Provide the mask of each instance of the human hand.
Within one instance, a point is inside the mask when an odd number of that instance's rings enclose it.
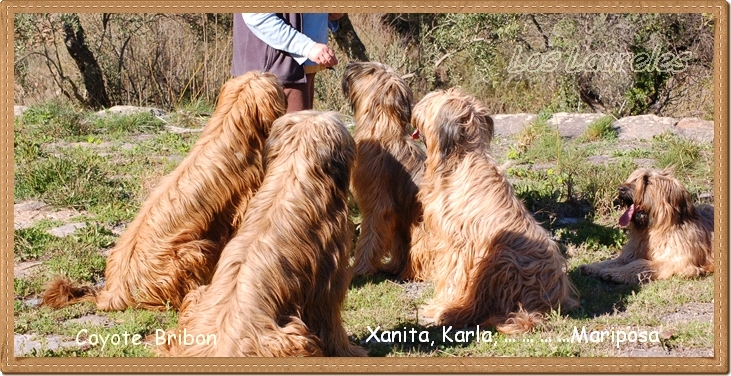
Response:
[[[329,21],[333,21],[337,20],[341,18],[346,14],[344,13],[328,13],[328,19]]]
[[[315,43],[308,54],[308,58],[312,61],[318,64],[322,65],[326,67],[330,67],[336,65],[338,62],[336,57],[334,51],[324,44],[319,43]]]

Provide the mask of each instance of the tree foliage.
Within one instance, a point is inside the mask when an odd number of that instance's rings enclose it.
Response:
[[[710,14],[630,14],[389,13],[385,14],[351,14],[344,19],[346,28],[332,35],[333,45],[342,53],[340,60],[378,60],[393,66],[407,76],[417,98],[431,90],[459,86],[481,99],[496,113],[553,111],[600,112],[621,116],[649,113],[671,116],[712,117],[713,54],[714,20]],[[231,14],[105,14],[78,14],[78,26],[83,28],[89,50],[98,60],[111,104],[155,105],[170,108],[186,102],[214,100],[221,85],[229,76],[232,37]],[[70,59],[63,42],[64,32],[62,14],[19,14],[15,15],[15,58],[16,102],[60,95],[86,105],[89,95],[84,88],[83,77]],[[337,109],[340,102],[329,96],[337,92],[336,77],[323,76],[318,85],[331,85],[334,89],[318,90],[327,96],[319,99]]]

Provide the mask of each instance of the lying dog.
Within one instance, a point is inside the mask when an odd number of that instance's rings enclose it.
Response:
[[[686,278],[698,277],[714,271],[714,257],[712,243],[714,227],[714,216],[713,207],[709,205],[694,205],[688,192],[673,175],[670,170],[656,171],[645,169],[637,169],[619,188],[619,199],[627,209],[619,219],[619,225],[628,227],[628,241],[618,258],[580,266],[579,271],[584,274],[624,284],[636,284],[658,279],[666,279],[674,275]]]

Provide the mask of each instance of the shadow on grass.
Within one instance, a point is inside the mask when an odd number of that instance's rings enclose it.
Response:
[[[627,239],[625,231],[619,229],[596,224],[586,220],[581,220],[574,223],[560,226],[554,229],[556,233],[561,232],[561,238],[560,242],[564,245],[570,244],[588,249],[597,249],[603,247],[613,248],[619,250],[626,243]]]
[[[596,278],[583,275],[576,268],[568,273],[570,278],[578,289],[580,298],[580,307],[569,313],[569,317],[578,319],[583,318],[592,318],[606,314],[613,314],[626,311],[628,297],[636,293],[640,290],[640,286],[623,285],[605,281]]]
[[[628,297],[638,292],[641,287],[619,284],[584,275],[579,272],[577,267],[569,271],[569,276],[579,291],[580,301],[580,307],[568,316],[575,318],[588,318],[625,311]],[[613,249],[618,251],[626,241],[626,234],[622,230],[597,224],[587,221],[582,221],[577,223],[561,227],[561,245],[571,244],[592,253],[591,249],[604,249],[606,254],[601,261],[617,256],[611,255],[608,251]]]
[[[386,281],[390,281],[399,284],[406,283],[395,276],[385,273],[380,272],[370,276],[354,276],[351,281],[350,288],[360,288],[366,285],[372,284],[376,285],[382,283]]]
[[[568,312],[568,316],[575,319],[592,318],[607,314],[614,314],[626,311],[629,297],[639,292],[641,286],[622,285],[583,275],[574,267],[568,274],[578,291],[580,299],[580,306],[572,312]],[[617,250],[626,242],[626,233],[620,229],[596,224],[586,220],[582,219],[577,222],[555,228],[562,232],[560,241],[562,245],[572,244],[592,252],[601,248],[606,251]],[[354,277],[351,283],[351,288],[359,288],[371,284],[379,284],[389,281],[399,284],[404,283],[393,276],[384,273],[380,273],[372,276],[360,276]],[[403,346],[403,351],[416,350],[421,351],[425,348],[435,349],[435,347],[425,346],[418,344],[407,344],[397,343],[388,346],[378,343],[370,344],[379,353],[384,351],[384,346],[390,350],[394,345]],[[405,324],[388,330],[403,330],[404,325],[409,331],[414,324]],[[424,330],[433,330],[429,328],[416,326],[417,331]],[[603,258],[616,256],[607,251]],[[515,238],[520,240],[520,235],[515,234]],[[453,346],[459,346],[456,342]],[[440,326],[437,331],[441,330]]]

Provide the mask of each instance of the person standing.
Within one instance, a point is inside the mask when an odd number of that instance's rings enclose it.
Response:
[[[275,74],[283,85],[288,104],[287,112],[291,112],[313,108],[315,74],[319,71],[333,66],[338,63],[333,50],[327,45],[328,28],[337,30],[337,20],[344,14],[336,13],[243,13],[234,15],[233,30],[233,44],[232,75],[237,76],[252,70],[266,71]]]

